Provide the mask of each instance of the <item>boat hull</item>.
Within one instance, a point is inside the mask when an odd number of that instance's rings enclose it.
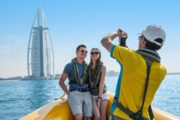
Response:
[[[23,120],[73,120],[73,117],[70,109],[66,98],[62,98],[55,100],[45,105],[31,113],[27,115],[20,119]],[[155,120],[180,120],[180,118],[171,114],[160,110],[156,108],[153,108],[153,112],[155,117]],[[109,120],[109,117],[110,109],[113,99],[113,95],[111,94],[109,94],[109,98],[110,98],[108,102],[107,111],[107,120]]]

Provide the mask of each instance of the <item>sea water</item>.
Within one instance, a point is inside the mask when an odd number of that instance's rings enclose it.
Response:
[[[1,80],[0,83],[0,120],[11,120],[18,119],[31,112],[51,101],[63,95],[62,88],[61,90],[58,83],[59,81],[57,80]],[[154,106],[161,109],[162,110],[169,112],[175,115],[180,116],[180,75],[167,75],[165,79],[162,83],[154,99],[152,106]],[[117,82],[118,77],[106,77],[106,84],[108,88],[108,92],[109,91],[114,93]]]

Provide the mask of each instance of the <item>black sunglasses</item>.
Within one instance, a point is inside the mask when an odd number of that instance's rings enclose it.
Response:
[[[100,53],[98,52],[91,52],[91,55],[95,55],[94,54],[98,55]]]
[[[82,53],[87,53],[89,51],[84,50],[79,51]]]
[[[143,39],[143,35],[141,35],[138,37],[138,41],[139,40]]]

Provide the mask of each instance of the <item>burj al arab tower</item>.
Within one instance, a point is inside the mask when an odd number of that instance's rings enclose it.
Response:
[[[53,79],[54,75],[54,55],[52,42],[49,30],[45,17],[45,15],[42,9],[39,9],[34,19],[29,39],[28,48],[27,59],[28,77],[30,79]]]

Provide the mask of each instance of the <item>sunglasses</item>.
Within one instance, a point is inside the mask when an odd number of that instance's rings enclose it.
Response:
[[[91,55],[95,55],[93,54],[97,55],[100,53],[98,52],[91,52]]]
[[[138,41],[139,40],[143,39],[143,35],[141,35],[138,37]]]
[[[89,51],[84,50],[79,51],[82,53],[87,53]]]

